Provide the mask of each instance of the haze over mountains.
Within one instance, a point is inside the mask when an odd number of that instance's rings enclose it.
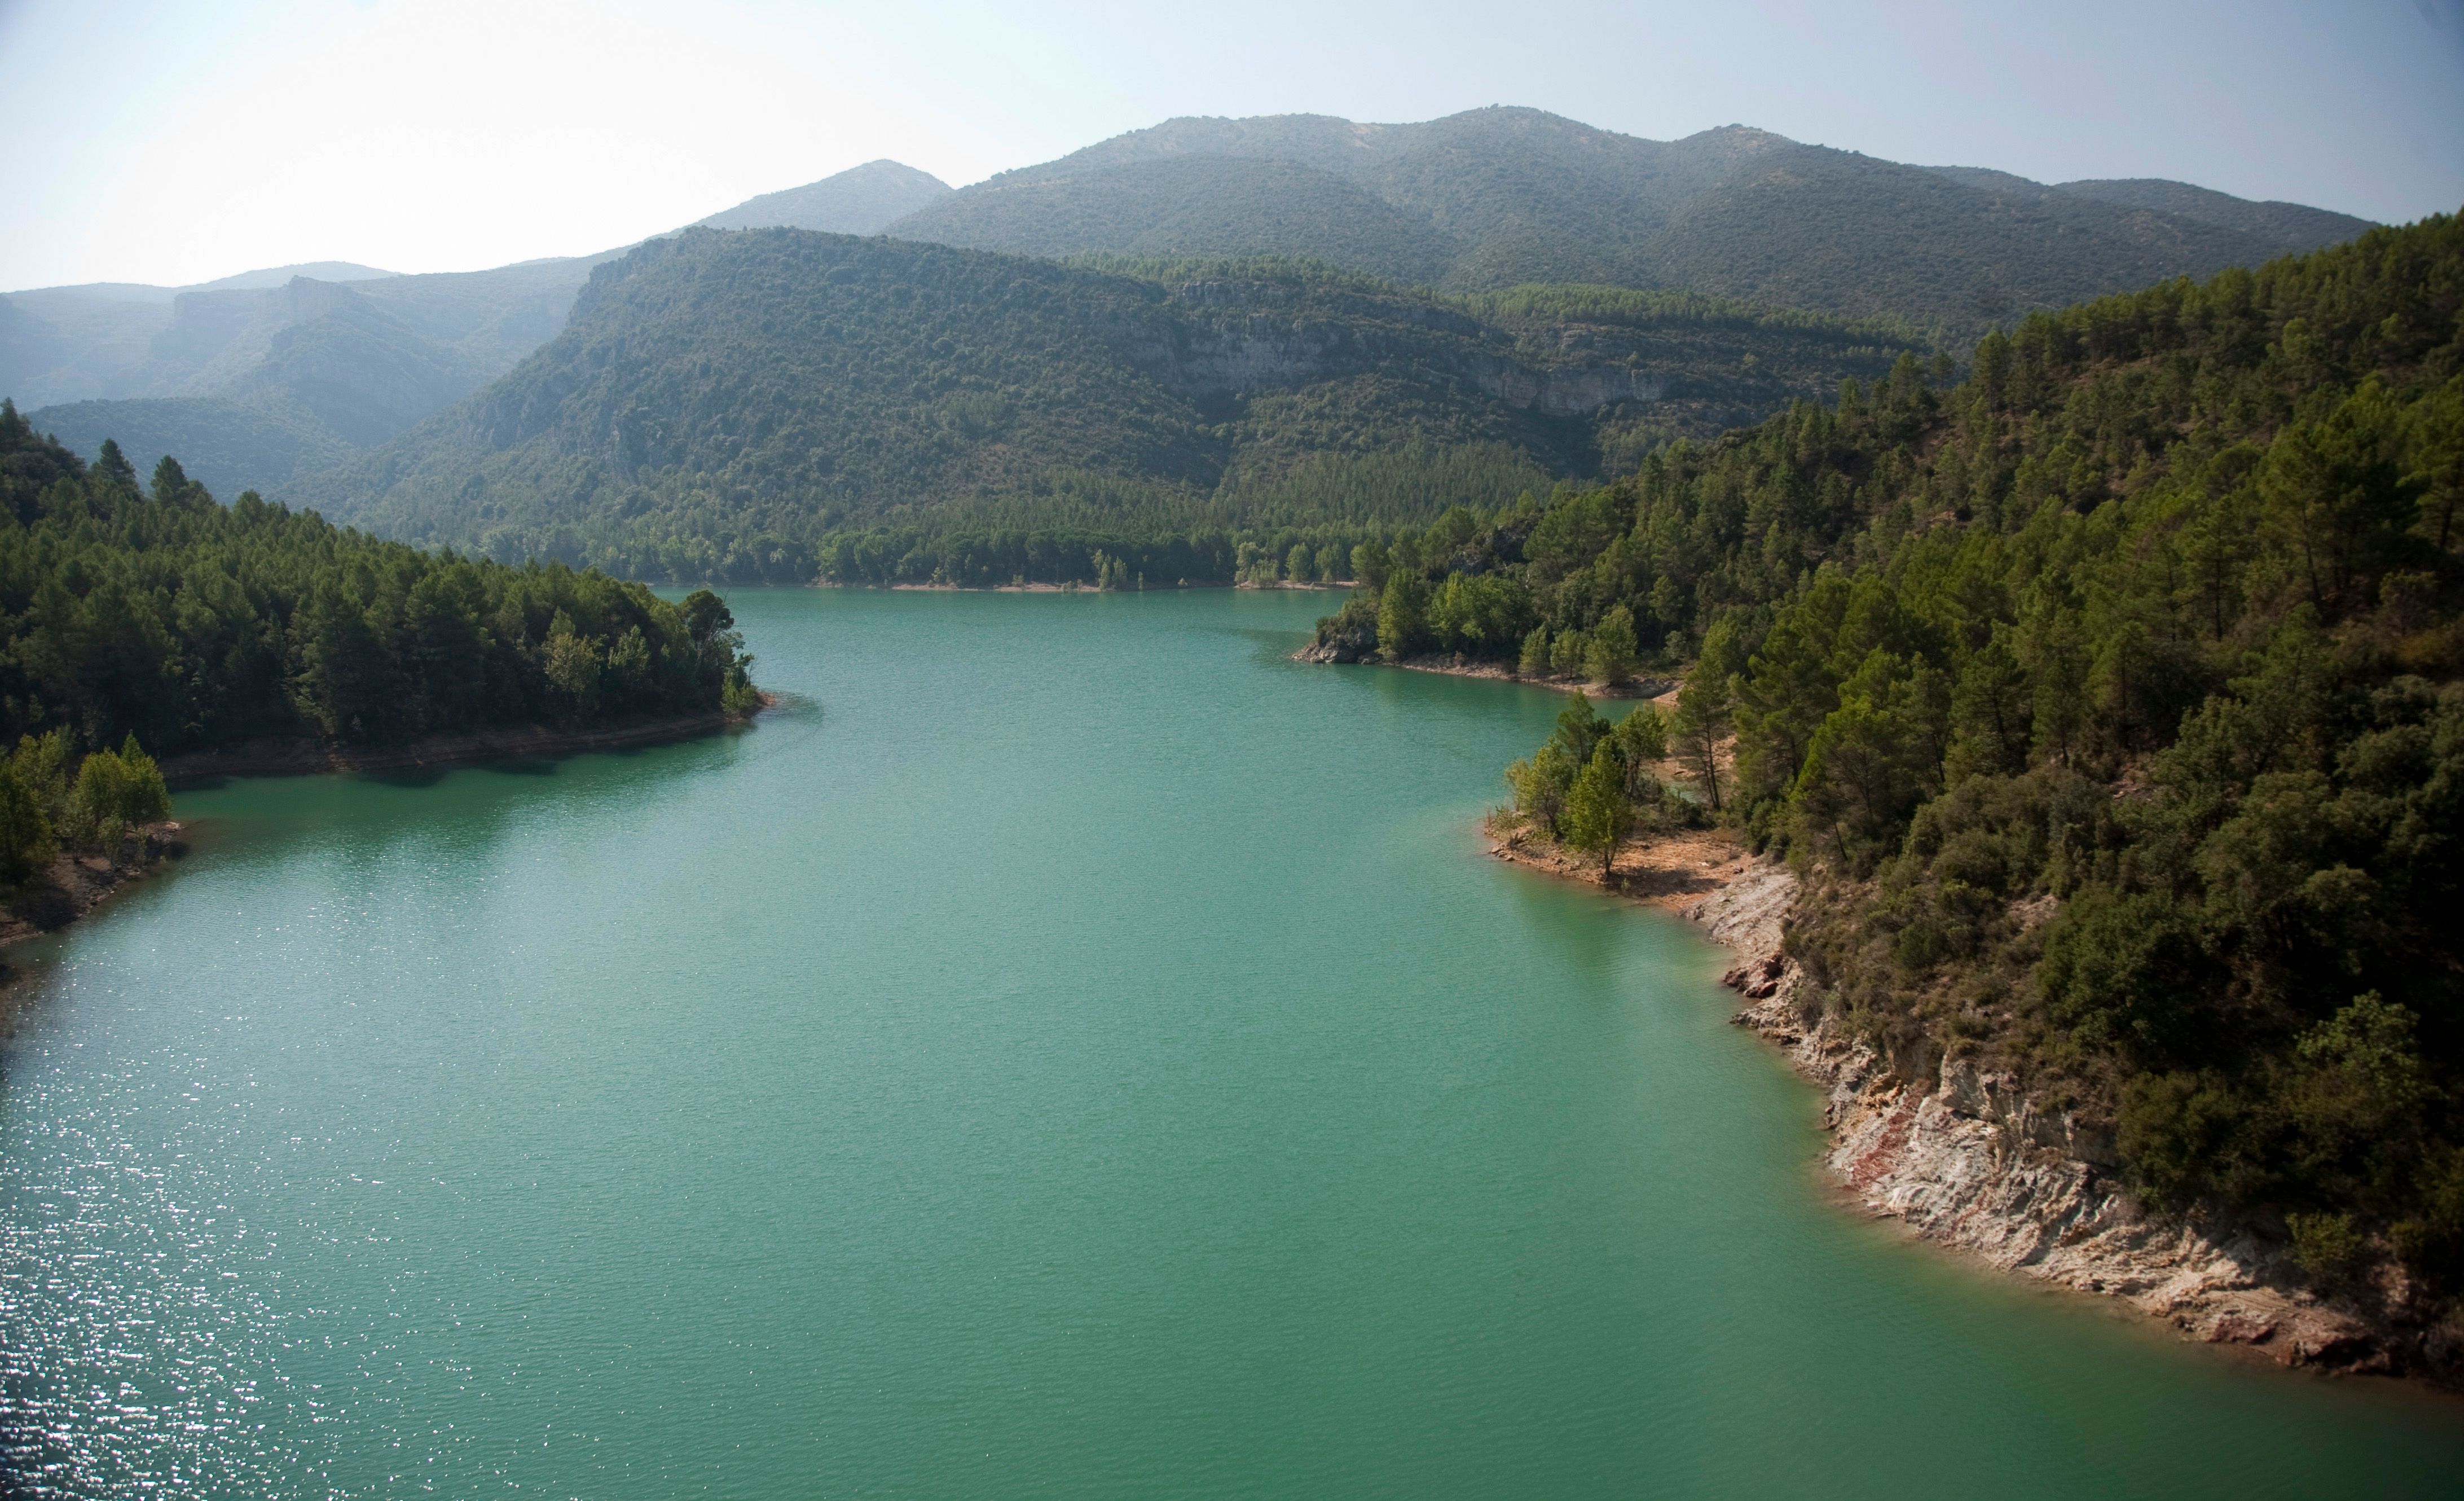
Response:
[[[1567,474],[1594,473],[1676,434],[1707,435],[1857,376],[1876,381],[1911,343],[1882,327],[1600,287],[1448,299],[1291,262],[1127,263],[1106,270],[903,241],[781,231],[696,232],[650,242],[595,272],[563,333],[507,378],[352,465],[296,485],[292,497],[382,533],[517,559],[539,553],[604,563],[641,578],[811,578],[825,532],[963,510],[1013,530],[1100,512],[1139,534],[1309,518],[1360,521],[1431,514],[1465,497],[1499,505]]]
[[[1399,280],[1470,291],[1540,280],[1686,290],[1854,316],[1900,315],[1969,335],[1992,322],[2181,275],[2199,276],[2350,238],[2367,226],[2356,218],[2286,205],[2255,205],[2178,183],[2075,184],[2054,188],[1998,172],[1908,166],[1732,125],[1667,143],[1622,136],[1535,110],[1499,107],[1410,125],[1362,124],[1324,116],[1175,120],[962,189],[890,226],[895,236],[1036,254],[1304,254]]]
[[[2183,184],[2150,181],[2043,185],[1983,168],[1907,166],[1732,126],[1667,143],[1622,136],[1534,110],[1492,108],[1413,125],[1369,125],[1320,116],[1172,121],[956,191],[930,175],[883,160],[710,215],[699,226],[865,233],[1038,256],[1292,256],[1458,296],[1547,282],[1699,293],[1848,318],[1901,320],[1895,338],[1962,346],[1986,326],[2096,294],[2265,259],[2355,235],[2364,222],[2296,205],[2252,203]],[[470,273],[404,276],[338,262],[275,269],[180,289],[107,284],[16,293],[0,299],[0,389],[80,453],[112,435],[140,459],[172,451],[220,494],[302,485],[478,393],[557,337],[592,271],[624,252],[611,251]],[[1769,322],[1712,367],[1705,348],[1627,349],[1658,381],[1661,417],[1619,419],[1662,436],[1763,415],[1739,390],[1774,404],[1805,389],[1819,360],[1772,346]],[[1777,354],[1788,373],[1736,385],[1737,362]],[[330,477],[313,492],[334,505],[375,501]],[[1558,452],[1551,465],[1598,461],[1597,446]],[[774,285],[764,295],[798,298],[810,289]],[[1590,339],[1571,322],[1557,337]]]
[[[878,233],[893,221],[947,196],[954,189],[935,176],[883,158],[802,187],[761,195],[695,222],[693,227],[718,229],[791,228],[860,235]]]

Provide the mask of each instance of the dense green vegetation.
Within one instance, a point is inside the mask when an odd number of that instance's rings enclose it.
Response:
[[[691,233],[645,245],[596,276],[566,331],[506,380],[358,463],[285,495],[382,533],[512,561],[545,556],[643,578],[923,583],[1098,582],[1105,559],[1127,560],[1127,582],[1221,581],[1251,568],[1241,551],[1336,550],[1463,502],[1489,508],[1568,475],[1595,474],[1677,432],[1706,434],[1832,386],[1843,373],[1879,377],[1918,337],[1896,324],[1856,324],[1716,302],[1567,287],[1482,303],[1442,298],[1301,262],[1163,261],[1078,266],[887,240],[761,231]]]
[[[1790,940],[1818,996],[1920,1079],[1948,1051],[2018,1071],[2041,1096],[2109,1127],[2128,1177],[2156,1203],[2277,1225],[2322,1283],[2446,1296],[2464,1289],[2464,951],[2457,946],[2464,776],[2464,223],[2444,216],[2319,254],[2036,316],[1983,342],[1967,382],[1944,390],[1905,361],[1887,379],[1707,445],[1676,444],[1617,484],[1479,516],[1458,512],[1363,561],[1372,581],[1321,635],[1375,628],[1387,651],[1444,650],[1553,667],[1566,641],[1631,629],[1644,663],[1693,664],[1670,735],[1702,806],[1808,872],[1806,906]],[[1527,790],[1539,760],[1518,771],[1518,797],[1564,833],[1563,815]]]
[[[2297,206],[2254,204],[2178,183],[2044,185],[2002,174],[1908,166],[1732,125],[1674,142],[1640,141],[1532,109],[1489,107],[1416,124],[1365,124],[1321,116],[1172,120],[955,192],[888,227],[897,237],[1049,255],[1080,254],[1306,255],[1399,280],[1472,292],[1539,282],[1685,289],[1851,316],[1895,315],[1951,329],[1965,341],[1991,322],[2184,274],[2199,276],[2346,239],[2367,227],[2360,220]]]
[[[71,746],[108,747],[132,737],[159,756],[299,735],[366,745],[517,723],[590,724],[632,717],[747,712],[753,699],[738,638],[723,603],[706,591],[673,606],[640,585],[554,564],[516,568],[378,541],[245,494],[227,509],[166,456],[144,488],[113,445],[91,469],[0,402],[0,744],[61,732]]]
[[[168,817],[170,806],[165,781],[157,762],[140,748],[133,734],[117,750],[106,747],[78,755],[70,730],[63,727],[20,739],[11,754],[0,762],[0,891],[19,887],[65,848],[117,853],[129,833]]]

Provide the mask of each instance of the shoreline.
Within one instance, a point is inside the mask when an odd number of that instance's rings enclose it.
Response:
[[[2310,1289],[2282,1248],[2244,1229],[2158,1218],[2125,1190],[2108,1134],[2026,1098],[2014,1078],[1946,1057],[1933,1078],[1900,1079],[1878,1052],[1811,997],[1799,998],[1802,973],[1782,946],[1799,884],[1784,863],[1749,854],[1723,829],[1631,840],[1617,853],[1614,885],[1602,886],[1595,863],[1527,840],[1521,830],[1492,818],[1483,828],[1496,859],[1575,880],[1680,915],[1740,960],[1721,978],[1746,1004],[1729,1019],[1774,1047],[1823,1099],[1823,1172],[1845,1199],[1871,1216],[1900,1221],[1914,1236],[2005,1272],[2120,1302],[2198,1342],[2239,1348],[2281,1366],[2335,1374],[2407,1376],[2453,1389],[2464,1370],[2456,1331],[2418,1327]]]
[[[115,852],[59,853],[42,870],[0,902],[0,948],[7,948],[58,931],[84,916],[128,884],[151,874],[165,859],[176,860],[187,855],[184,823],[168,820],[131,832]]]
[[[187,853],[184,823],[168,820],[133,831],[114,852],[63,853],[0,901],[0,951],[61,931],[90,915],[126,888],[154,874],[167,861],[178,861]],[[23,971],[0,960],[0,1038],[14,1036]]]
[[[1564,676],[1526,677],[1507,665],[1496,662],[1465,660],[1452,654],[1426,654],[1390,663],[1349,652],[1339,645],[1311,643],[1289,654],[1291,660],[1315,665],[1358,665],[1512,683],[1570,694],[1580,691],[1595,701],[1660,699],[1681,686],[1674,677],[1647,676],[1613,683]]]
[[[1356,586],[1351,582],[1299,584],[1284,581],[1268,584],[1249,582],[1199,582],[1177,581],[1144,586],[1115,586],[1109,589],[1089,584],[1032,582],[984,585],[972,585],[944,583],[853,584],[816,578],[803,586],[817,588],[866,589],[886,591],[1014,593],[1108,593],[1126,594],[1177,592],[1204,589],[1320,592],[1349,592]]]
[[[405,745],[362,751],[301,739],[257,740],[221,751],[192,753],[161,762],[167,785],[190,787],[230,777],[279,776],[450,766],[502,759],[550,757],[671,743],[749,723],[752,716],[737,718],[716,712],[575,731],[559,731],[537,725],[423,738]],[[122,889],[156,872],[166,860],[178,860],[187,853],[184,823],[169,820],[131,834],[115,853],[62,854],[0,903],[0,950],[57,932],[85,917]],[[16,971],[0,961],[0,1036],[13,1031]],[[778,705],[777,695],[763,692],[755,714]]]
[[[738,719],[715,710],[707,714],[643,720],[582,730],[566,730],[532,725],[429,736],[399,745],[363,748],[336,745],[305,738],[259,739],[222,750],[190,752],[164,759],[160,763],[168,785],[190,788],[221,778],[304,775],[442,767],[513,759],[551,758],[671,743],[751,723],[751,716]],[[775,707],[776,695],[763,694],[759,709]]]

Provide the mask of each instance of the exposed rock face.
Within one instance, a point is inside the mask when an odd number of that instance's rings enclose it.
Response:
[[[1294,654],[1294,659],[1302,662],[1349,664],[1374,659],[1378,651],[1375,627],[1360,626],[1330,631]]]
[[[2155,1216],[2125,1191],[2111,1138],[2067,1115],[2042,1110],[2008,1075],[1979,1071],[1969,1060],[1947,1058],[1932,1077],[1906,1079],[1799,988],[1800,974],[1779,946],[1796,881],[1783,867],[1768,863],[1682,911],[1748,960],[1723,978],[1750,1003],[1734,1019],[1783,1048],[1800,1072],[1824,1091],[1830,1169],[1874,1212],[1905,1221],[1920,1236],[1975,1254],[1997,1268],[2123,1299],[2205,1341],[2251,1345],[2281,1363],[2352,1372],[2406,1372],[2452,1379],[2464,1365],[2464,1340],[2452,1325],[2427,1326],[2316,1294],[2278,1245],[2244,1227],[2202,1226]]]

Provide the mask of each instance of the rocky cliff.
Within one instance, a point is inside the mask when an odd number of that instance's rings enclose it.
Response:
[[[2464,1372],[2464,1330],[2406,1320],[2399,1295],[2369,1309],[2313,1291],[2278,1243],[2254,1227],[2186,1223],[2155,1214],[2128,1193],[2107,1137],[2066,1115],[2038,1108],[2014,1079],[1951,1056],[1927,1077],[1904,1078],[1814,995],[1782,945],[1797,882],[1783,865],[1762,862],[1682,913],[1745,960],[1724,979],[1748,1001],[1734,1020],[1778,1046],[1825,1096],[1829,1169],[1869,1210],[1903,1222],[1922,1237],[1973,1254],[1996,1268],[2088,1292],[2115,1296],[2203,1341],[2249,1346],[2282,1364],[2336,1371],[2412,1374],[2451,1382]]]

